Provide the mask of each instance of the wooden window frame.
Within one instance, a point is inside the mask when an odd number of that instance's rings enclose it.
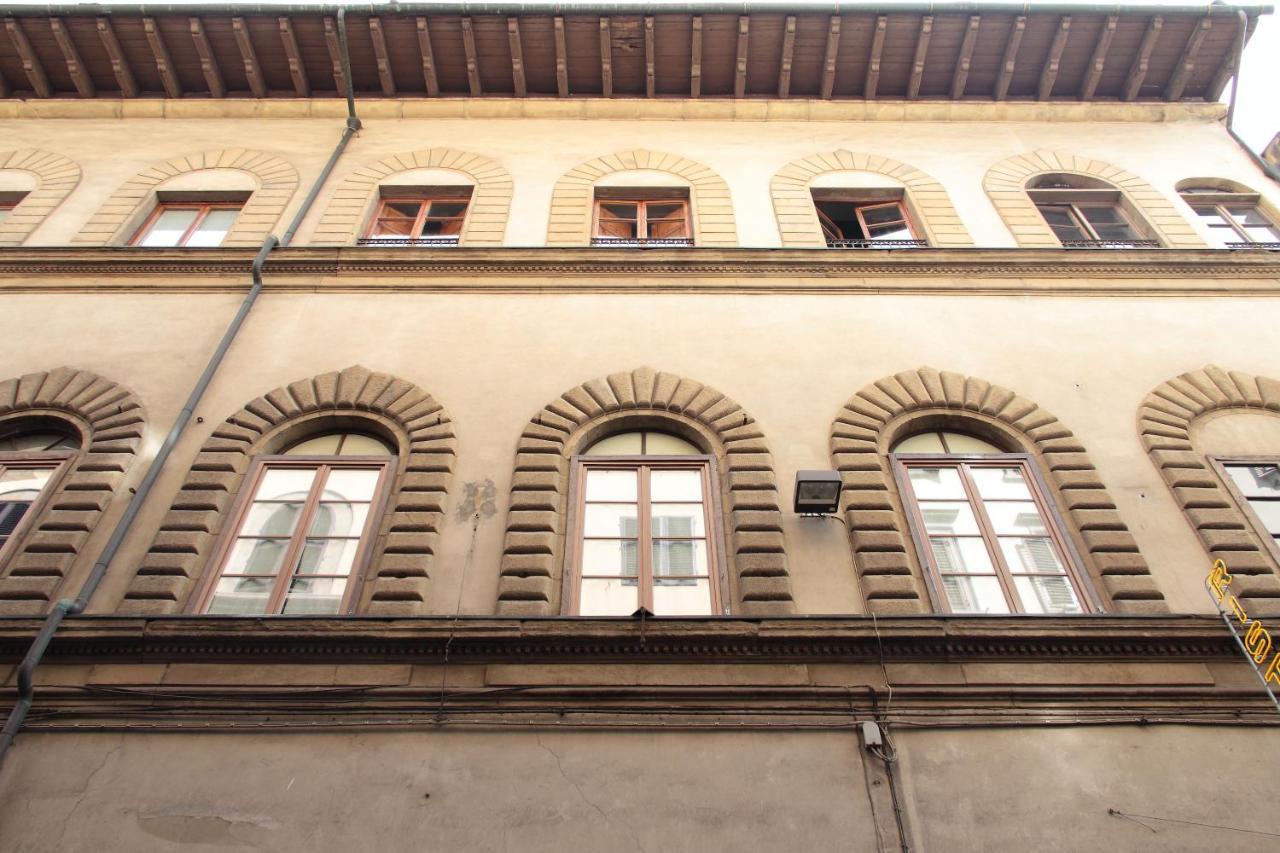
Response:
[[[1252,504],[1235,483],[1226,468],[1230,465],[1240,465],[1252,467],[1266,466],[1280,468],[1280,455],[1231,455],[1229,456],[1212,456],[1207,459],[1226,489],[1242,512],[1256,535],[1265,543],[1264,548],[1276,564],[1280,566],[1280,545],[1253,508]]]
[[[585,511],[585,473],[592,469],[637,471],[637,522],[639,606],[653,612],[652,537],[649,531],[651,514],[648,499],[648,477],[642,474],[642,469],[676,470],[697,468],[702,476],[703,496],[711,609],[709,614],[686,617],[668,616],[659,618],[704,618],[729,614],[729,590],[727,566],[721,545],[724,536],[719,491],[715,486],[719,481],[715,458],[705,454],[673,456],[597,456],[575,455],[570,460],[572,473],[568,493],[570,516],[567,527],[572,539],[565,551],[567,555],[562,588],[562,613],[577,618],[616,618],[595,616],[580,616],[579,610],[582,575]]]
[[[397,240],[406,241],[420,241],[427,245],[440,244],[456,244],[460,242],[466,227],[466,221],[471,211],[472,195],[460,196],[438,195],[433,193],[415,194],[410,191],[398,194],[390,194],[380,197],[361,239],[372,242],[374,246],[383,240],[374,233],[388,204],[412,202],[419,204],[419,209],[414,221],[411,234],[403,237],[386,239],[385,242],[394,244]],[[458,234],[424,238],[421,233],[428,216],[428,210],[436,203],[460,203],[466,206],[460,217],[448,217],[449,219],[458,218],[460,222]]]
[[[693,245],[693,227],[690,202],[687,196],[674,194],[669,197],[658,197],[648,194],[615,197],[611,195],[602,196],[597,194],[594,200],[591,237],[592,241],[615,241],[620,244],[636,243],[643,244],[652,241],[680,241],[680,244]],[[652,238],[648,235],[647,207],[652,204],[681,204],[684,212],[684,236]],[[636,222],[637,237],[633,238],[611,237],[600,233],[601,211],[604,204],[633,204],[637,205]]]
[[[7,565],[22,538],[26,536],[38,517],[46,508],[51,495],[58,490],[78,451],[65,450],[61,451],[23,451],[0,453],[0,474],[9,469],[53,467],[53,471],[29,509],[0,548],[0,576],[7,576]]]
[[[255,458],[237,496],[228,524],[220,533],[206,576],[188,608],[191,614],[238,618],[261,618],[289,616],[281,612],[299,560],[309,526],[314,516],[328,471],[336,468],[379,469],[378,479],[346,587],[338,611],[333,614],[307,614],[316,618],[329,618],[352,615],[358,604],[382,518],[389,501],[398,461],[397,456],[320,456],[275,454]],[[264,614],[207,614],[207,609],[224,574],[225,566],[266,472],[284,468],[300,468],[318,471],[290,538]]]
[[[1280,225],[1262,208],[1260,195],[1248,193],[1210,192],[1201,193],[1184,191],[1179,194],[1182,199],[1191,209],[1198,219],[1204,218],[1196,211],[1196,207],[1213,207],[1218,215],[1238,237],[1238,242],[1253,244],[1266,244],[1274,241],[1256,241],[1228,210],[1228,206],[1251,206],[1257,214],[1267,221],[1272,229],[1280,230]],[[1205,225],[1211,233],[1219,229]]]
[[[935,563],[923,514],[908,475],[909,467],[950,467],[958,469],[967,500],[978,523],[980,534],[1011,613],[998,615],[1075,616],[1102,612],[1101,604],[1084,569],[1079,553],[1068,535],[1064,520],[1052,500],[1033,458],[1024,453],[980,454],[944,454],[890,453],[890,462],[898,488],[908,515],[908,525],[917,556],[925,575],[936,612],[953,613],[942,582],[943,574]],[[968,467],[1020,468],[1033,500],[1047,524],[1048,536],[1054,544],[1081,606],[1080,614],[1028,613],[1023,606],[990,519]],[[982,614],[959,613],[966,616],[978,616]]]
[[[151,248],[185,248],[188,241],[213,210],[230,210],[243,211],[245,205],[243,201],[168,201],[162,200],[157,203],[155,207],[127,244],[129,246],[139,246],[163,213],[172,210],[198,210],[197,216],[175,245],[163,247],[147,247]]]
[[[814,208],[819,220],[820,227],[823,232],[824,241],[830,243],[827,233],[828,226],[842,234],[838,241],[862,241],[872,244],[876,242],[896,242],[891,240],[878,241],[869,236],[855,237],[845,235],[819,205],[826,202],[852,204],[856,205],[855,215],[864,235],[869,235],[870,231],[864,216],[863,210],[881,207],[896,206],[900,213],[900,221],[907,229],[911,235],[909,239],[919,241],[925,239],[908,206],[905,198],[891,198],[879,199],[860,196],[824,195],[813,197]]]
[[[1106,240],[1100,236],[1081,211],[1087,208],[1108,208],[1114,210],[1135,235],[1132,242],[1140,242],[1152,239],[1145,236],[1146,230],[1137,226],[1133,218],[1118,201],[1065,200],[1035,201],[1034,203],[1038,211],[1042,211],[1044,207],[1062,208],[1068,211],[1075,225],[1083,230],[1090,240],[1098,242],[1116,243],[1131,242],[1119,240]]]

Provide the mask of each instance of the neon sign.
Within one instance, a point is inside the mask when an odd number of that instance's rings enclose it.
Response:
[[[1216,560],[1206,578],[1205,584],[1216,604],[1220,614],[1236,642],[1252,663],[1255,672],[1273,703],[1280,711],[1280,702],[1272,688],[1273,683],[1280,686],[1280,650],[1276,649],[1271,633],[1260,620],[1249,617],[1239,599],[1227,590],[1233,578],[1223,560]]]

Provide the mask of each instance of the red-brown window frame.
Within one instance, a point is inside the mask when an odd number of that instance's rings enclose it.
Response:
[[[603,197],[597,196],[593,205],[592,240],[616,240],[620,242],[658,240],[678,240],[693,243],[691,209],[688,198],[678,196],[673,196],[664,198],[644,197]],[[636,238],[614,237],[600,233],[601,209],[604,204],[637,204],[637,215],[636,224],[637,234]],[[651,204],[677,204],[683,207],[684,235],[658,238],[648,237],[647,207]]]
[[[728,575],[722,547],[723,533],[716,463],[711,455],[692,455],[676,456],[573,456],[570,461],[572,473],[569,490],[570,517],[568,527],[572,537],[567,553],[562,592],[562,609],[566,615],[579,616],[585,513],[585,475],[589,469],[637,471],[638,485],[637,502],[638,530],[637,534],[639,605],[653,612],[652,551],[652,536],[648,534],[651,505],[648,501],[648,478],[640,473],[641,468],[666,470],[695,469],[701,472],[706,533],[707,561],[711,599],[711,612],[699,618],[728,614]],[[591,616],[582,618],[605,618]]]
[[[1240,490],[1226,469],[1227,465],[1242,465],[1252,467],[1267,466],[1280,468],[1280,456],[1255,455],[1209,456],[1209,461],[1227,491],[1236,502],[1256,535],[1265,543],[1264,547],[1275,563],[1280,566],[1280,545],[1257,514],[1249,500]]]
[[[244,207],[244,202],[233,201],[203,202],[160,201],[128,242],[128,246],[139,246],[155,223],[164,212],[174,210],[198,210],[197,216],[178,241],[172,248],[182,248],[207,217],[214,210],[231,210],[242,211]]]
[[[472,198],[468,196],[453,196],[429,194],[418,195],[408,194],[382,196],[365,230],[362,239],[373,240],[377,238],[375,231],[385,209],[388,204],[409,202],[418,203],[420,206],[410,235],[398,238],[404,240],[423,240],[421,232],[431,206],[436,203],[461,203],[466,206],[461,216],[456,218],[462,219],[458,235],[442,235],[430,238],[429,242],[460,242],[466,226],[466,218],[470,214]],[[447,241],[444,237],[453,237],[454,241]]]
[[[813,198],[814,208],[818,217],[824,240],[877,242],[870,236],[860,237],[845,235],[819,205],[825,202],[839,203],[856,205],[855,214],[865,236],[871,234],[862,211],[873,208],[893,206],[898,208],[900,215],[899,221],[903,223],[911,235],[909,239],[916,240],[924,239],[907,206],[904,199],[862,199],[854,197],[834,196],[825,196]],[[836,238],[829,237],[827,233],[828,226],[834,231],[840,231],[843,236]],[[881,226],[888,223],[876,223]]]
[[[44,468],[53,466],[53,471],[30,508],[0,548],[0,576],[8,575],[7,565],[22,538],[26,536],[38,517],[46,508],[51,495],[59,488],[72,460],[77,456],[77,451],[20,451],[0,454],[0,473],[12,468]]]
[[[265,612],[235,618],[259,618],[285,615],[280,612],[295,574],[295,569],[322,491],[319,485],[327,476],[327,468],[379,469],[379,478],[351,570],[337,614],[324,614],[330,617],[351,615],[357,607],[382,518],[389,499],[396,470],[397,456],[315,456],[269,455],[256,457],[237,496],[229,523],[220,534],[204,580],[188,609],[192,614],[205,615],[225,568],[226,563],[266,472],[283,468],[321,469],[299,515]]]
[[[1057,616],[1079,615],[1100,612],[1102,608],[1075,546],[1068,535],[1063,519],[1046,488],[1034,459],[1028,454],[1015,453],[995,454],[934,454],[890,453],[890,460],[896,482],[909,516],[909,528],[918,559],[924,571],[935,609],[944,613],[952,613],[942,582],[942,573],[937,566],[928,542],[929,537],[919,502],[907,473],[908,467],[951,467],[959,469],[966,497],[978,522],[981,537],[990,557],[1011,614]],[[1035,503],[1047,524],[1049,536],[1057,549],[1081,606],[1081,614],[1026,614],[1017,592],[993,527],[974,482],[964,466],[1005,468],[1019,466]]]

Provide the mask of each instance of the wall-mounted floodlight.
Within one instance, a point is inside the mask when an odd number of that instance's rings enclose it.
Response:
[[[803,515],[828,515],[837,512],[842,484],[842,478],[839,472],[832,470],[800,470],[796,475],[794,512]]]

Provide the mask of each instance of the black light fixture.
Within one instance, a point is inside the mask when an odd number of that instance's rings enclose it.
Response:
[[[828,515],[837,512],[842,484],[842,478],[839,472],[832,470],[799,470],[796,475],[794,512],[801,515]]]

